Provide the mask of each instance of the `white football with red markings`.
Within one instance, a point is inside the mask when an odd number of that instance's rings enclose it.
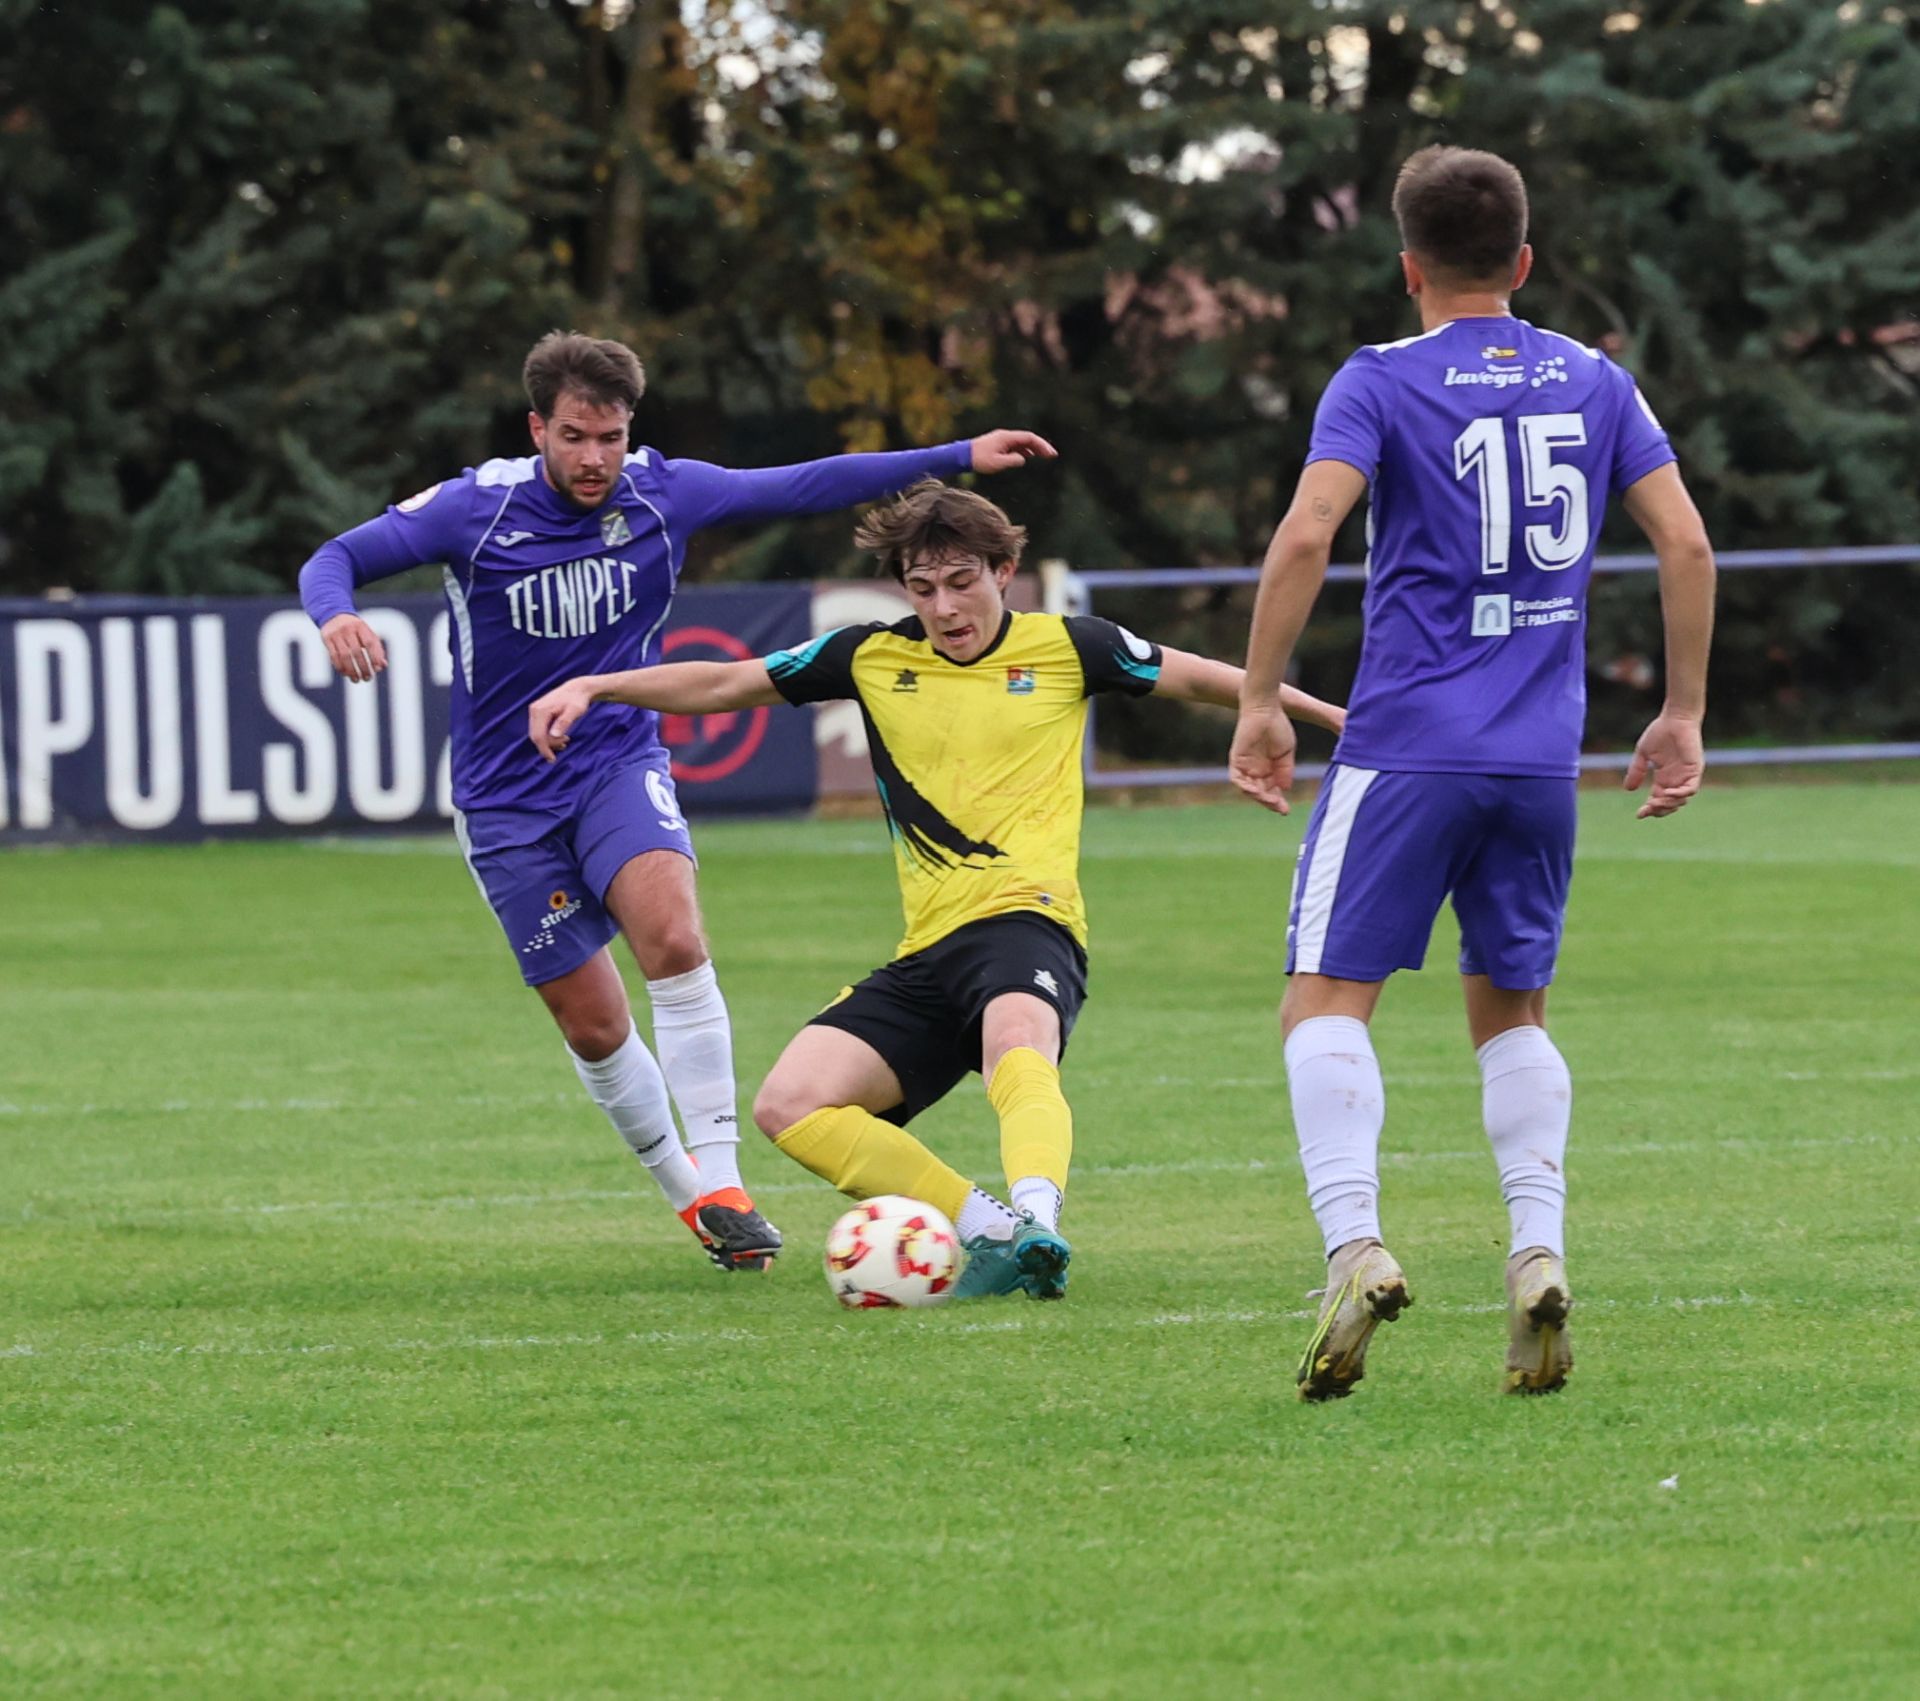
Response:
[[[823,1259],[828,1283],[841,1305],[849,1309],[921,1307],[940,1303],[949,1297],[960,1270],[962,1256],[957,1235],[950,1220],[933,1205],[903,1196],[887,1195],[864,1201],[842,1215],[830,1230]]]

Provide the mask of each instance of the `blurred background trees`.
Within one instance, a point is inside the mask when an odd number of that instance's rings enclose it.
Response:
[[[1519,311],[1606,348],[1635,371],[1669,428],[1721,547],[1920,540],[1920,26],[1910,8],[1829,0],[1322,4],[1309,0],[755,0],[570,4],[565,0],[0,1],[0,589],[283,590],[315,541],[457,467],[525,445],[517,365],[534,336],[562,324],[632,341],[651,372],[637,435],[676,454],[755,464],[1029,424],[1063,446],[1061,465],[1003,490],[1045,554],[1088,566],[1255,561],[1296,475],[1319,389],[1354,345],[1407,333],[1387,197],[1399,160],[1430,139],[1494,148],[1528,174],[1539,263]],[[1815,717],[1913,737],[1915,712],[1895,681],[1861,692],[1862,658],[1920,642],[1916,574],[1869,568],[1856,575],[1759,576],[1727,587],[1720,689],[1778,732]],[[702,540],[695,570],[751,578],[855,571],[843,516]],[[1645,584],[1605,586],[1595,600],[1595,654],[1637,714],[1634,655],[1652,630]],[[1224,654],[1244,641],[1244,600],[1194,593],[1184,617]],[[1317,644],[1350,655],[1357,600],[1330,598]]]

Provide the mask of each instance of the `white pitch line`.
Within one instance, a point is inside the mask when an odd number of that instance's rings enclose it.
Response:
[[[552,1206],[653,1199],[654,1193],[644,1189],[575,1189],[556,1192],[175,1205],[114,1207],[77,1205],[64,1199],[45,1209],[28,1203],[0,1221],[63,1221],[99,1216],[115,1222],[220,1216],[369,1215],[389,1212],[543,1208]],[[1708,1152],[1737,1152],[1749,1155],[1844,1148],[1893,1148],[1920,1144],[1920,1137],[1839,1134],[1766,1141],[1735,1136],[1693,1141],[1646,1141],[1620,1145],[1578,1147],[1572,1155],[1576,1165],[1592,1160]],[[1297,1172],[1297,1160],[1289,1155],[1274,1159],[1198,1159],[1113,1165],[1081,1165],[1073,1172],[1078,1179],[1128,1180],[1183,1175],[1258,1175],[1273,1171],[1292,1178]],[[1470,1149],[1381,1154],[1382,1167],[1397,1168],[1437,1163],[1488,1163],[1491,1155],[1485,1146]],[[819,1192],[819,1182],[794,1180],[759,1185],[755,1194],[777,1196]]]
[[[245,1114],[372,1114],[399,1109],[429,1109],[447,1106],[504,1110],[582,1106],[585,1102],[577,1092],[558,1089],[539,1093],[476,1093],[424,1096],[393,1094],[371,1099],[298,1096],[275,1098],[253,1096],[222,1100],[165,1099],[132,1104],[85,1102],[78,1104],[0,1102],[0,1117],[79,1119],[91,1117],[127,1118],[154,1114],[211,1116]],[[1829,1082],[1900,1082],[1920,1079],[1920,1067],[1837,1071],[1781,1070],[1766,1078],[1797,1084]],[[1277,1073],[1272,1077],[1233,1077],[1162,1074],[1148,1078],[1148,1085],[1186,1088],[1206,1086],[1269,1091],[1282,1079]],[[1470,1074],[1402,1074],[1391,1077],[1389,1084],[1407,1087],[1473,1086]],[[1630,1071],[1615,1073],[1584,1072],[1577,1078],[1588,1082],[1679,1083],[1681,1079]],[[1115,1077],[1093,1074],[1076,1077],[1079,1087],[1102,1090],[1127,1084]]]
[[[1600,847],[1582,847],[1577,854],[1580,862],[1719,864],[1789,868],[1831,868],[1837,866],[1854,866],[1902,868],[1920,866],[1920,858],[1911,854],[1858,847],[1822,852],[1790,850],[1778,852],[1717,846],[1672,846],[1656,848]]]
[[[1822,851],[1756,849],[1751,846],[1707,844],[1636,847],[1607,845],[1582,846],[1581,862],[1729,864],[1747,866],[1830,868],[1835,865],[1903,868],[1920,866],[1920,857],[1879,847],[1858,846]],[[1168,860],[1230,861],[1260,867],[1290,860],[1299,842],[1291,834],[1199,840],[1189,838],[1148,845],[1090,839],[1082,845],[1082,860],[1112,862]],[[431,856],[449,858],[460,854],[450,831],[367,838],[321,837],[290,841],[301,852],[379,857]],[[776,843],[781,857],[838,858],[849,854],[878,856],[889,848],[885,838],[857,826],[851,830],[783,835]],[[775,841],[762,830],[736,828],[730,832],[708,826],[703,836],[719,840],[723,849],[755,853],[773,848]]]
[[[769,1343],[792,1340],[791,1328],[772,1332],[734,1327],[549,1335],[468,1335],[435,1340],[403,1339],[369,1345],[333,1342],[272,1345],[212,1342],[175,1343],[141,1340],[112,1344],[49,1346],[19,1343],[0,1348],[0,1359],[100,1358],[309,1357],[356,1354],[414,1356],[532,1350],[617,1350],[660,1345],[708,1345],[716,1343]],[[1308,1321],[1316,1314],[1311,1309],[1273,1309],[1164,1312],[1142,1317],[1106,1317],[1049,1310],[1044,1318],[997,1318],[947,1325],[934,1318],[902,1318],[889,1313],[879,1325],[840,1323],[836,1332],[869,1327],[914,1327],[918,1333],[1008,1333],[1035,1330],[1080,1333],[1192,1327],[1235,1327]],[[1601,1298],[1579,1300],[1576,1309],[1585,1316],[1598,1312],[1652,1312],[1732,1307],[1772,1309],[1783,1303],[1742,1292],[1730,1295],[1654,1296],[1632,1300]],[[1427,1301],[1421,1302],[1420,1313],[1472,1316],[1505,1313],[1503,1303]]]
[[[1157,1074],[1139,1084],[1126,1077],[1088,1073],[1071,1078],[1073,1086],[1107,1089],[1146,1085],[1183,1088],[1208,1087],[1273,1090],[1283,1083],[1284,1073],[1277,1069],[1271,1076],[1240,1077]],[[1814,1070],[1782,1070],[1764,1078],[1796,1083],[1818,1082],[1905,1081],[1920,1079],[1920,1067],[1882,1069]],[[1641,1069],[1602,1071],[1582,1069],[1575,1072],[1576,1085],[1628,1083],[1635,1085],[1697,1085],[1698,1074],[1660,1074]],[[1387,1088],[1478,1087],[1478,1079],[1470,1068],[1460,1072],[1389,1072],[1386,1078]],[[1744,1080],[1762,1079],[1757,1072],[1742,1071]]]
[[[209,1116],[239,1114],[375,1113],[388,1110],[450,1106],[486,1109],[521,1109],[584,1105],[587,1101],[578,1093],[558,1090],[546,1093],[512,1094],[478,1093],[427,1096],[393,1094],[370,1100],[318,1097],[248,1097],[210,1102],[175,1098],[130,1105],[87,1102],[77,1105],[0,1102],[0,1117],[55,1117],[65,1119],[100,1116],[121,1118],[152,1114]]]

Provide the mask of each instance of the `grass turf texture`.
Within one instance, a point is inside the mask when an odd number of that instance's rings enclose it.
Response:
[[[1072,1298],[851,1317],[832,1306],[816,1258],[839,1198],[756,1141],[745,1162],[792,1253],[769,1279],[714,1273],[584,1098],[459,863],[441,843],[97,850],[1,858],[0,1289],[0,1691],[12,1695],[1279,1696],[1908,1695],[1920,1648],[1913,1607],[1917,1150],[1912,1039],[1920,787],[1714,791],[1675,821],[1637,824],[1618,795],[1589,794],[1554,1027],[1574,1069],[1574,1384],[1556,1400],[1500,1399],[1504,1229],[1442,921],[1428,974],[1397,979],[1375,1029],[1389,1086],[1386,1222],[1419,1304],[1377,1339],[1368,1381],[1341,1405],[1301,1408],[1290,1380],[1321,1266],[1300,1187],[1273,1023],[1291,853],[1304,826],[1235,806],[1093,813],[1087,831],[1095,993],[1065,1072],[1078,1115]],[[798,1022],[893,945],[898,914],[877,822],[707,826],[703,887],[748,1091]],[[974,1081],[922,1123],[942,1151],[997,1181],[990,1114]]]

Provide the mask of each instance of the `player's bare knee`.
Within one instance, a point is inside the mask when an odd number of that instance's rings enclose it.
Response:
[[[1014,1032],[1005,1048],[1009,1051],[1020,1048],[1033,1050],[1047,1057],[1058,1049],[1061,1024],[1056,1017],[1034,1017],[1021,1024]]]
[[[985,1075],[990,1078],[1004,1059],[1015,1050],[1029,1050],[1050,1062],[1057,1062],[1059,1045],[1056,1033],[1044,1024],[1036,1023],[1030,1028],[1016,1028],[997,1036],[997,1043],[989,1049],[985,1058]]]
[[[1516,1028],[1531,1026],[1546,1028],[1547,989],[1505,989],[1495,987],[1485,976],[1465,976],[1467,1022],[1470,1042],[1476,1051],[1501,1034]]]
[[[698,927],[691,925],[662,932],[649,940],[644,951],[636,949],[636,956],[648,981],[670,979],[696,970],[709,960],[707,944]]]
[[[575,1055],[588,1062],[602,1061],[620,1048],[632,1030],[632,1016],[627,1010],[597,1009],[556,1009],[555,1019],[567,1044]]]
[[[1291,1034],[1294,1028],[1305,1018],[1299,998],[1295,994],[1293,983],[1289,981],[1289,987],[1276,1008],[1276,1015],[1283,1043]]]
[[[756,1094],[752,1114],[756,1126],[768,1139],[773,1140],[820,1107],[816,1094],[809,1093],[801,1083],[784,1079],[776,1074],[768,1077]]]

